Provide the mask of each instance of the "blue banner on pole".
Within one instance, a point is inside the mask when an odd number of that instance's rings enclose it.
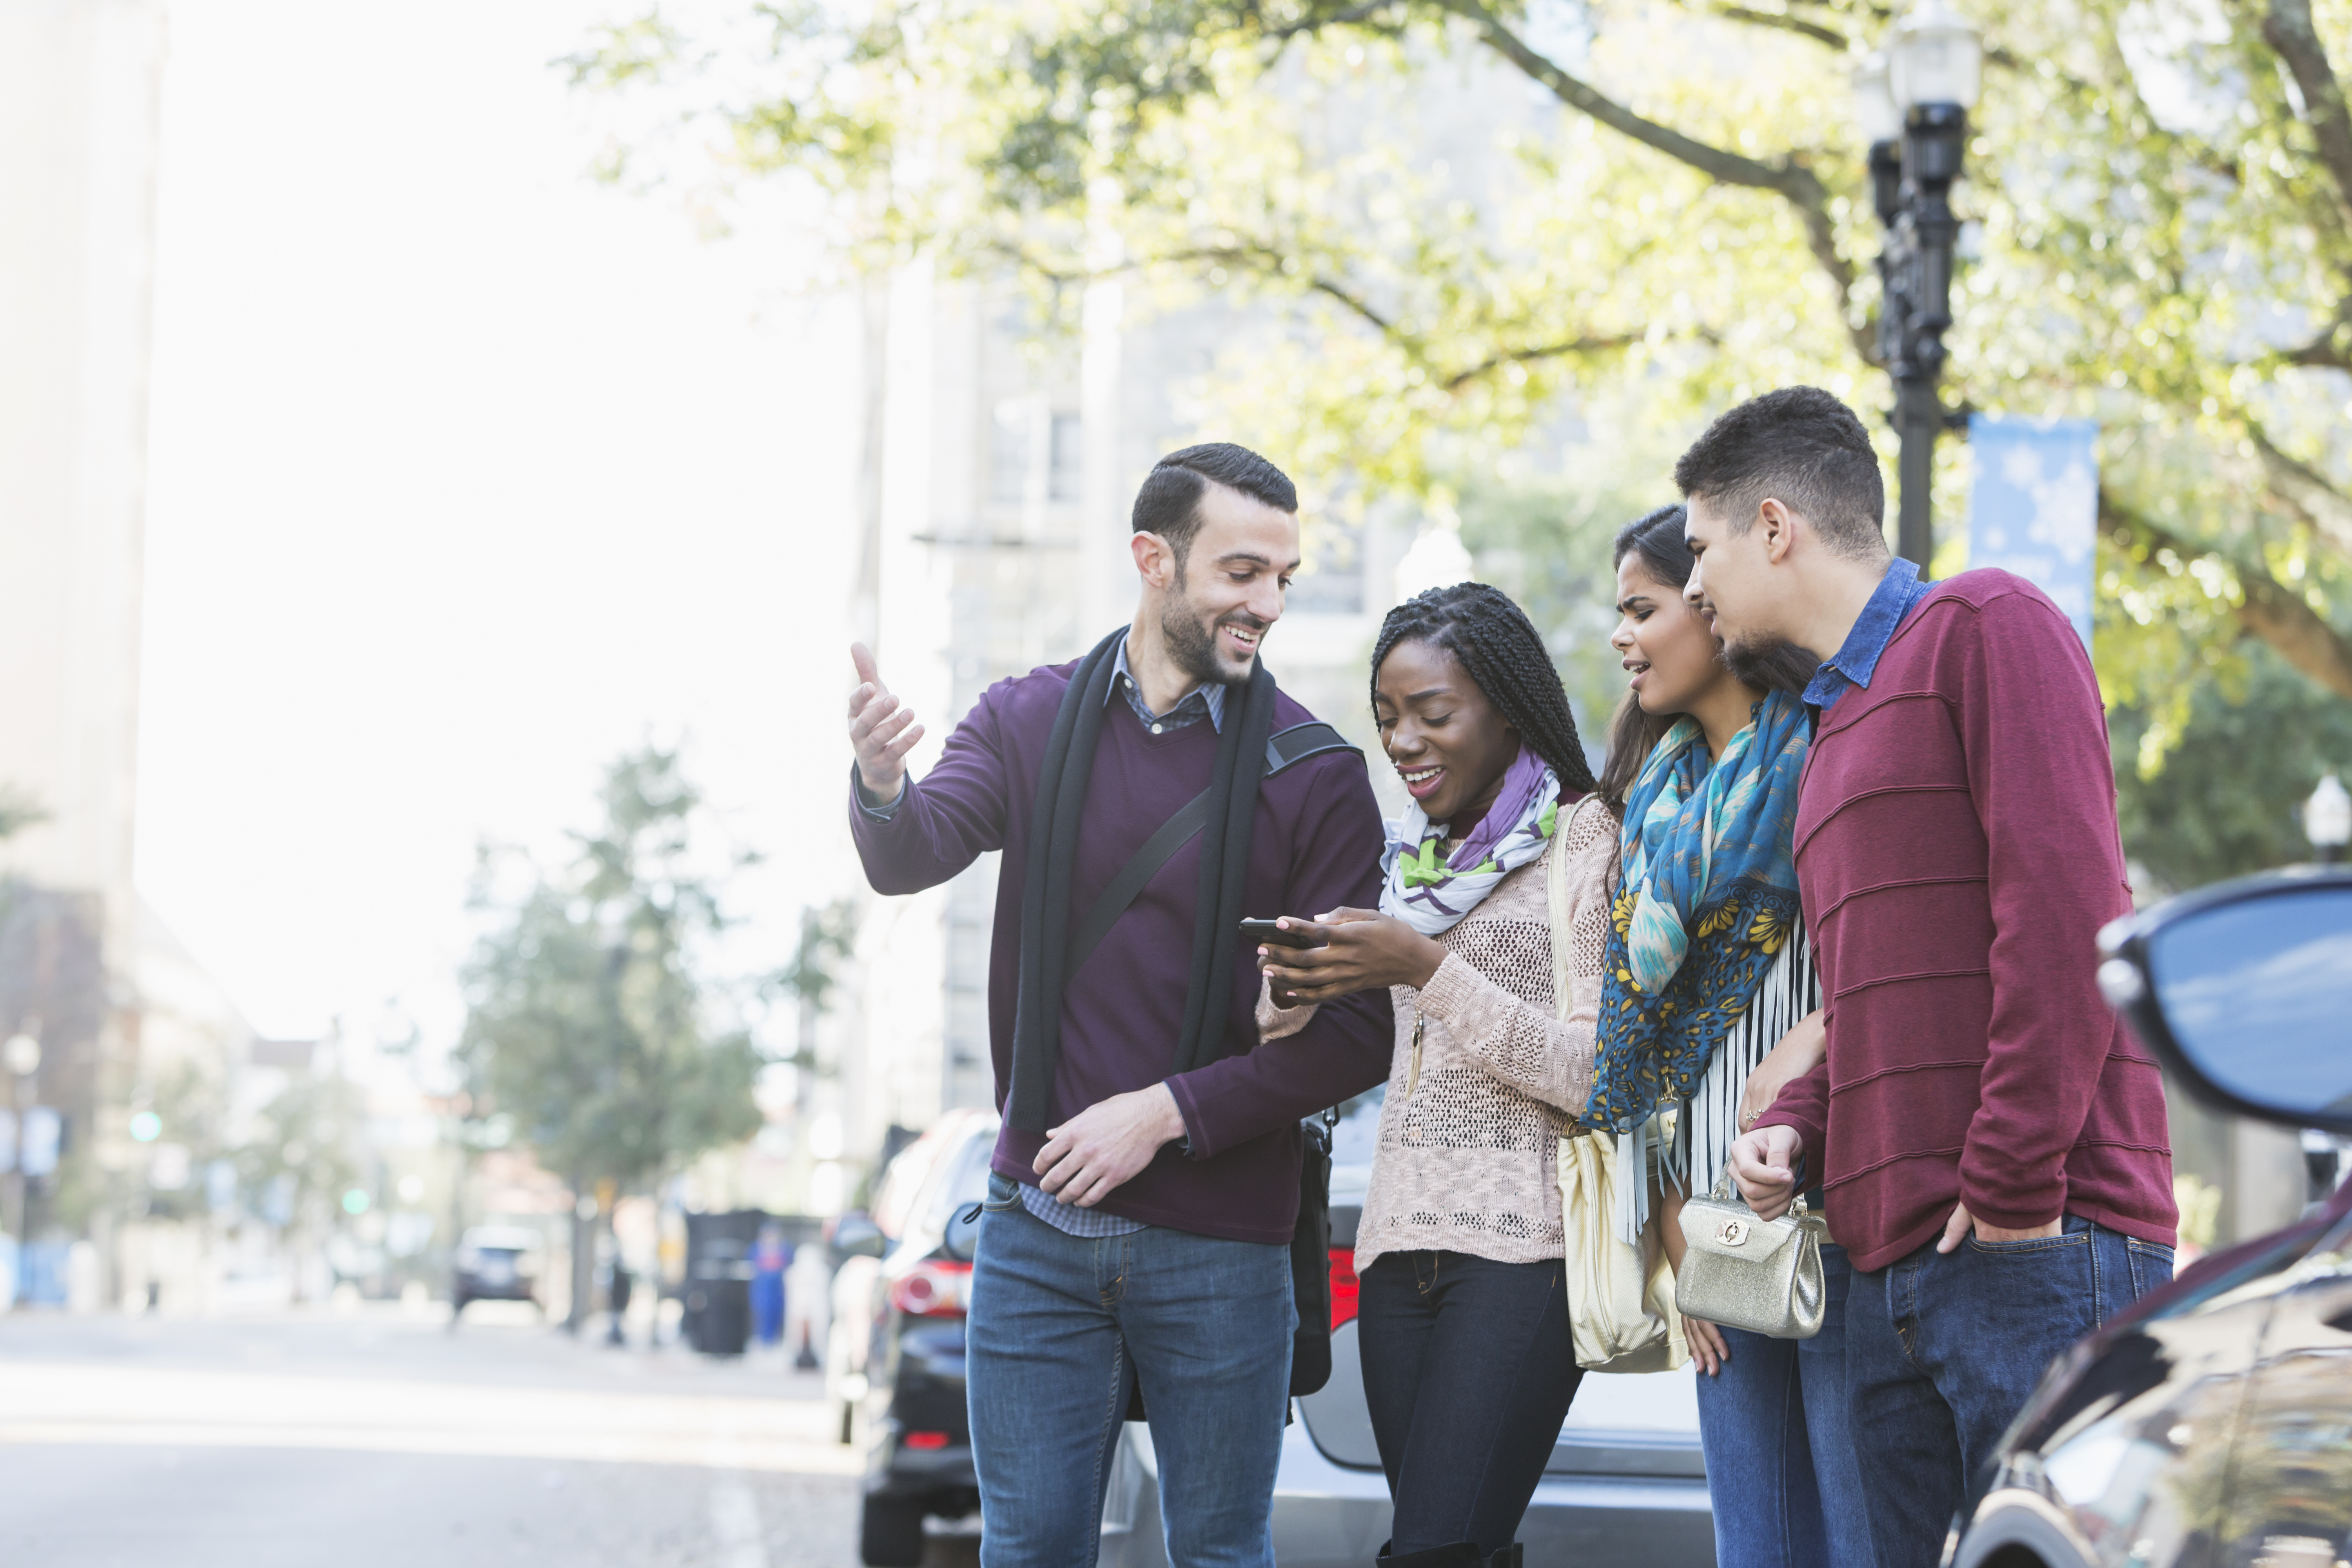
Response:
[[[1969,512],[1969,566],[2007,569],[2040,587],[2071,620],[2087,648],[2092,642],[2098,484],[2095,444],[2098,428],[2095,421],[2071,419],[2041,420],[1977,414],[1969,420],[1974,474]]]

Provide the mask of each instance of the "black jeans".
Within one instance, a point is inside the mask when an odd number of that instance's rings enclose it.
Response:
[[[1507,1264],[1454,1252],[1418,1251],[1381,1256],[1361,1276],[1359,1312],[1360,1357],[1369,1413],[1394,1505],[1391,1552],[1397,1555],[1469,1541],[1488,1554],[1510,1544],[1542,1475],[1582,1374],[1574,1363],[1561,1260]]]

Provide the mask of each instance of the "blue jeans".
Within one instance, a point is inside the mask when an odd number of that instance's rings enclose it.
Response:
[[[1394,1506],[1391,1552],[1399,1556],[1468,1542],[1488,1555],[1510,1545],[1547,1465],[1581,1376],[1573,1357],[1562,1261],[1506,1263],[1450,1251],[1422,1250],[1383,1255],[1361,1273],[1358,1329],[1367,1406]]]
[[[1218,1239],[1157,1226],[1101,1239],[1071,1237],[1025,1212],[1009,1179],[992,1174],[976,1251],[967,1331],[967,1384],[974,1461],[982,1501],[982,1568],[1088,1568],[1096,1562],[1109,1464],[1133,1387],[1139,1380],[1156,1455],[1168,1558],[1178,1568],[1272,1568],[1271,1502],[1286,1410],[1295,1311],[1287,1247]]]
[[[2125,1236],[2070,1214],[2059,1237],[2001,1243],[1966,1238],[1951,1254],[1937,1253],[1934,1241],[1882,1270],[1854,1275],[1847,1316],[1848,1383],[1853,1437],[1858,1449],[1878,1568],[1935,1568],[1969,1478],[1979,1472],[2052,1362],[2114,1314],[2172,1278],[2172,1248]]]
[[[1871,1568],[1873,1554],[1860,1472],[1848,1423],[1845,1310],[1853,1274],[1845,1248],[1827,1243],[1822,1248],[1825,1304],[1822,1330],[1814,1338],[1791,1342],[1719,1326],[1729,1351],[1720,1373],[1696,1377],[1701,1437],[1712,1500],[1717,1568]]]

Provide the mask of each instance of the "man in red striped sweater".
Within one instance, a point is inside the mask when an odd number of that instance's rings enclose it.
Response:
[[[1696,566],[1686,592],[1709,610],[1733,662],[1779,642],[1814,651],[1824,662],[1807,695],[1816,735],[1800,786],[1794,858],[1826,1002],[1827,1054],[1816,1070],[1791,1082],[1734,1146],[1732,1169],[1749,1202],[1769,1218],[1786,1209],[1803,1168],[1822,1182],[1830,1227],[1856,1269],[1845,1319],[1849,1395],[1879,1568],[1931,1568],[1966,1487],[2053,1357],[2170,1274],[2176,1217],[2161,1076],[2096,991],[2095,932],[2130,907],[2101,699],[2086,652],[2063,615],[2034,586],[2003,571],[1972,571],[1929,588],[1885,546],[1880,468],[1861,421],[1830,393],[1797,386],[1755,398],[1721,417],[1676,464]]]

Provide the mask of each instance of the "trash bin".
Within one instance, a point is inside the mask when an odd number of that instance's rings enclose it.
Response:
[[[738,1210],[721,1214],[687,1214],[688,1244],[680,1331],[689,1345],[703,1354],[733,1356],[744,1353],[751,1331],[750,1290],[753,1268],[752,1255],[761,1226],[771,1218],[761,1210]]]

